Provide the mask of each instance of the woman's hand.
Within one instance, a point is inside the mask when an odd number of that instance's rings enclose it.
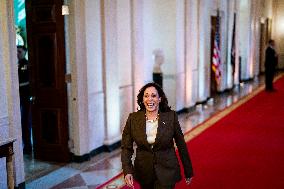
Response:
[[[128,187],[134,188],[133,182],[134,184],[133,179],[133,175],[131,174],[127,174],[124,178],[127,186],[130,186]]]
[[[192,177],[191,178],[187,178],[185,179],[186,185],[189,185],[191,183]]]

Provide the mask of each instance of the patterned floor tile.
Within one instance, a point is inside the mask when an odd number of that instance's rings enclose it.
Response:
[[[83,179],[80,174],[78,174],[74,176],[57,185],[53,187],[52,188],[52,189],[56,189],[71,188],[77,187],[86,186],[86,184],[84,180]]]

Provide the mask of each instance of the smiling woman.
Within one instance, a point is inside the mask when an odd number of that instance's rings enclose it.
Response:
[[[161,98],[159,96],[158,92],[155,87],[151,86],[153,87],[149,87],[144,91],[143,100],[144,105],[146,108],[146,116],[151,119],[151,118],[156,117],[157,117],[158,112],[159,104],[161,100]]]
[[[122,150],[121,159],[125,182],[130,187],[134,187],[134,177],[138,182],[142,189],[150,189],[155,188],[172,189],[179,180],[181,180],[180,168],[175,151],[174,140],[178,149],[184,169],[184,174],[186,178],[186,184],[189,184],[193,174],[191,162],[187,149],[182,131],[176,113],[169,107],[167,98],[161,87],[155,83],[148,83],[140,89],[139,93],[137,96],[137,102],[140,108],[138,111],[130,114],[123,131],[121,148]],[[133,142],[137,144],[136,155],[134,165],[132,163],[132,156],[134,152],[133,146]],[[165,159],[167,160],[165,164]]]

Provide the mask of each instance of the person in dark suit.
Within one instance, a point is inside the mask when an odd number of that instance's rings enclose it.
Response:
[[[169,108],[167,98],[161,87],[155,83],[148,83],[140,89],[139,93],[137,96],[137,102],[140,108],[137,112],[131,113],[128,118],[122,134],[122,142],[121,147],[122,151],[121,155],[122,167],[126,184],[133,188],[134,177],[138,182],[142,189],[173,189],[176,183],[181,180],[180,166],[178,160],[174,144],[175,143],[177,147],[181,161],[183,165],[186,184],[189,184],[193,175],[192,165],[182,131],[179,123],[177,113]],[[137,146],[136,151],[136,155],[133,166],[132,162],[132,156],[134,152],[134,141]]]
[[[274,90],[273,85],[273,81],[276,67],[277,63],[277,54],[275,50],[275,41],[273,40],[269,40],[269,42],[268,46],[266,50],[265,57],[265,87],[266,91],[272,91]]]
[[[31,135],[30,114],[30,93],[29,72],[29,66],[28,61],[25,57],[27,50],[25,46],[17,46],[18,67],[19,87],[20,100],[21,114],[22,135],[23,145],[24,145],[23,152],[25,154],[29,154],[32,152]]]

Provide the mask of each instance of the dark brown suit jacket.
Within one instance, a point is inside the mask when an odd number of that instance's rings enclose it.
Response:
[[[193,176],[193,172],[191,162],[186,145],[183,134],[178,121],[177,114],[173,111],[159,113],[158,128],[155,142],[152,146],[147,142],[146,129],[146,120],[144,111],[138,111],[130,114],[123,131],[122,140],[122,153],[121,158],[124,175],[129,174],[133,174],[138,183],[145,184],[151,183],[155,179],[157,179],[161,185],[173,185],[181,179],[180,168],[174,146],[174,142],[175,140],[184,169],[185,178],[190,178]],[[133,141],[137,145],[135,161],[133,166],[131,158],[133,154]]]

